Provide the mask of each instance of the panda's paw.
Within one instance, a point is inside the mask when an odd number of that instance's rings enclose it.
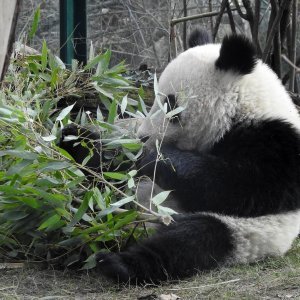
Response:
[[[96,255],[97,267],[97,271],[101,274],[102,274],[106,277],[118,282],[127,283],[133,279],[133,274],[131,274],[129,266],[126,263],[120,254],[112,253],[100,253]]]
[[[69,124],[62,129],[62,141],[64,141],[67,136],[78,136],[80,133],[80,128],[77,124],[71,123],[73,124]]]
[[[80,131],[80,127],[76,124],[69,124],[63,128],[61,132],[61,136],[59,140],[57,145],[61,148],[66,150],[67,151],[72,155],[74,144],[78,142],[78,138]]]

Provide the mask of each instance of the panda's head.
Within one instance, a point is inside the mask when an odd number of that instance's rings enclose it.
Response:
[[[224,38],[222,44],[204,43],[210,40],[203,37],[203,32],[197,31],[191,35],[189,43],[192,47],[171,61],[161,75],[156,93],[156,98],[148,116],[143,121],[138,131],[139,138],[149,137],[146,146],[152,147],[156,140],[175,144],[179,149],[203,151],[220,139],[232,126],[238,123],[243,123],[270,118],[280,118],[288,121],[300,129],[300,125],[297,112],[283,86],[271,69],[257,58],[252,43],[242,35],[233,35]]]

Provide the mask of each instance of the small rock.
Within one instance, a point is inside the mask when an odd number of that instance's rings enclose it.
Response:
[[[180,299],[180,297],[172,293],[173,294],[163,294],[159,295],[159,298],[157,299],[162,300],[176,300]]]

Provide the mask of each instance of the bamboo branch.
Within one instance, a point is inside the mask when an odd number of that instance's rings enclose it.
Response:
[[[187,48],[187,25],[185,21],[183,24],[183,49],[186,50]],[[187,1],[185,0],[183,0],[183,5],[184,17],[187,17]]]
[[[291,54],[290,59],[293,65],[290,67],[290,71],[289,90],[292,92],[294,92],[295,83],[296,65],[295,67],[296,59],[296,46],[297,26],[297,22],[298,4],[298,0],[294,0],[293,2],[292,11],[292,33],[291,50]]]
[[[144,213],[140,211],[137,211],[138,216],[137,217],[137,221],[143,222],[158,223],[163,224],[161,217],[155,216],[152,214],[148,213]],[[117,215],[126,212],[130,211],[129,210],[120,208],[116,208],[112,213],[112,214]],[[81,206],[82,203],[84,201],[74,196],[73,201]],[[100,212],[102,211],[98,206],[94,207],[94,208],[96,212]]]
[[[279,78],[281,78],[281,43],[280,28],[277,28],[277,32],[275,34],[273,41],[273,54],[272,56],[268,58],[269,64],[272,68]],[[272,0],[270,1],[271,7],[271,14],[268,25],[267,37],[269,36],[272,25],[278,13],[279,9],[278,3],[277,0]],[[279,27],[280,25],[281,21],[278,25]]]
[[[250,24],[251,27],[251,23],[253,28],[253,26],[254,16],[252,7],[251,2],[250,0],[242,0],[244,7],[246,10],[248,20]]]
[[[296,73],[300,72],[300,67],[299,67],[295,64],[289,59],[284,55],[282,55],[282,57],[289,65],[289,66],[295,70],[295,74]],[[298,59],[300,63],[300,58],[298,58]]]
[[[280,31],[281,43],[283,44],[285,41],[287,32],[287,28],[290,22],[290,11],[291,5],[285,8],[287,9],[284,10],[282,18],[280,24]]]
[[[241,18],[248,21],[248,16],[246,12],[246,14],[242,12],[244,11],[241,10],[240,4],[239,6],[238,0],[233,0],[234,3],[239,15],[240,15]]]
[[[294,92],[298,94],[299,92],[298,82],[296,77],[295,76],[294,85]]]
[[[270,0],[271,8],[271,13],[269,19],[267,33],[267,37],[269,36],[272,25],[273,24],[277,14],[279,8],[277,0]]]
[[[216,37],[222,18],[224,13],[227,5],[228,4],[228,0],[222,0],[219,13],[217,16],[214,29],[212,33],[213,40],[214,42]]]
[[[209,12],[195,15],[191,16],[184,17],[175,19],[172,19],[170,22],[171,27],[179,23],[193,20],[202,18],[209,17],[217,16],[220,12],[218,11],[212,11],[214,12]],[[237,10],[236,8],[232,8],[231,11],[235,11]]]
[[[253,25],[252,34],[252,38],[254,45],[256,49],[259,54],[260,55],[261,55],[260,51],[261,51],[259,43],[258,34],[259,29],[260,11],[261,6],[260,5],[261,1],[259,0],[255,0],[254,14]]]
[[[170,25],[169,44],[169,53],[168,60],[169,62],[172,58],[177,56],[176,36],[176,34],[175,25],[182,22],[185,22],[201,18],[210,17],[219,15],[220,12],[214,11],[215,12],[211,12],[189,16],[183,17],[181,18],[173,19],[170,21]],[[237,9],[231,9],[233,11]]]
[[[229,2],[227,2],[226,9],[227,14],[228,16],[231,29],[232,33],[234,33],[235,35],[236,31],[235,22],[233,16],[230,6]]]
[[[281,20],[283,13],[286,8],[291,2],[291,0],[282,0],[278,12],[270,30],[267,40],[265,48],[263,54],[262,58],[264,62],[266,62],[269,56],[270,50],[271,49],[274,37],[279,27],[279,24]]]
[[[273,59],[271,63],[272,68],[275,72],[277,74],[278,78],[281,78],[282,74],[281,61],[281,39],[279,27],[274,37],[273,44]]]
[[[288,92],[290,97],[291,97],[292,100],[295,105],[296,105],[299,111],[300,108],[300,95],[295,93],[289,92]]]
[[[177,52],[176,37],[176,33],[175,26],[172,26],[171,24],[170,28],[169,41],[169,53],[168,62],[172,60],[171,59],[177,56]]]
[[[289,71],[283,76],[282,81],[282,83],[285,85],[289,79],[290,77],[290,71]],[[294,64],[298,69],[300,65],[300,55],[297,59],[295,64]],[[283,56],[282,58],[285,60],[285,59]]]
[[[210,20],[211,33],[212,32],[213,32],[214,25],[213,21],[213,17],[211,15]],[[212,0],[209,0],[209,11],[212,12]]]

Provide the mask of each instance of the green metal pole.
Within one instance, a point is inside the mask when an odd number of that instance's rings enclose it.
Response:
[[[74,26],[75,24],[74,33],[74,41],[75,51],[74,58],[85,65],[87,61],[87,39],[86,10],[86,0],[74,0],[75,5],[74,14]]]
[[[87,34],[86,25],[86,0],[60,0],[60,56],[62,60],[66,65],[70,66],[72,63],[72,59],[77,59],[80,63],[86,64],[87,55],[86,38]]]

